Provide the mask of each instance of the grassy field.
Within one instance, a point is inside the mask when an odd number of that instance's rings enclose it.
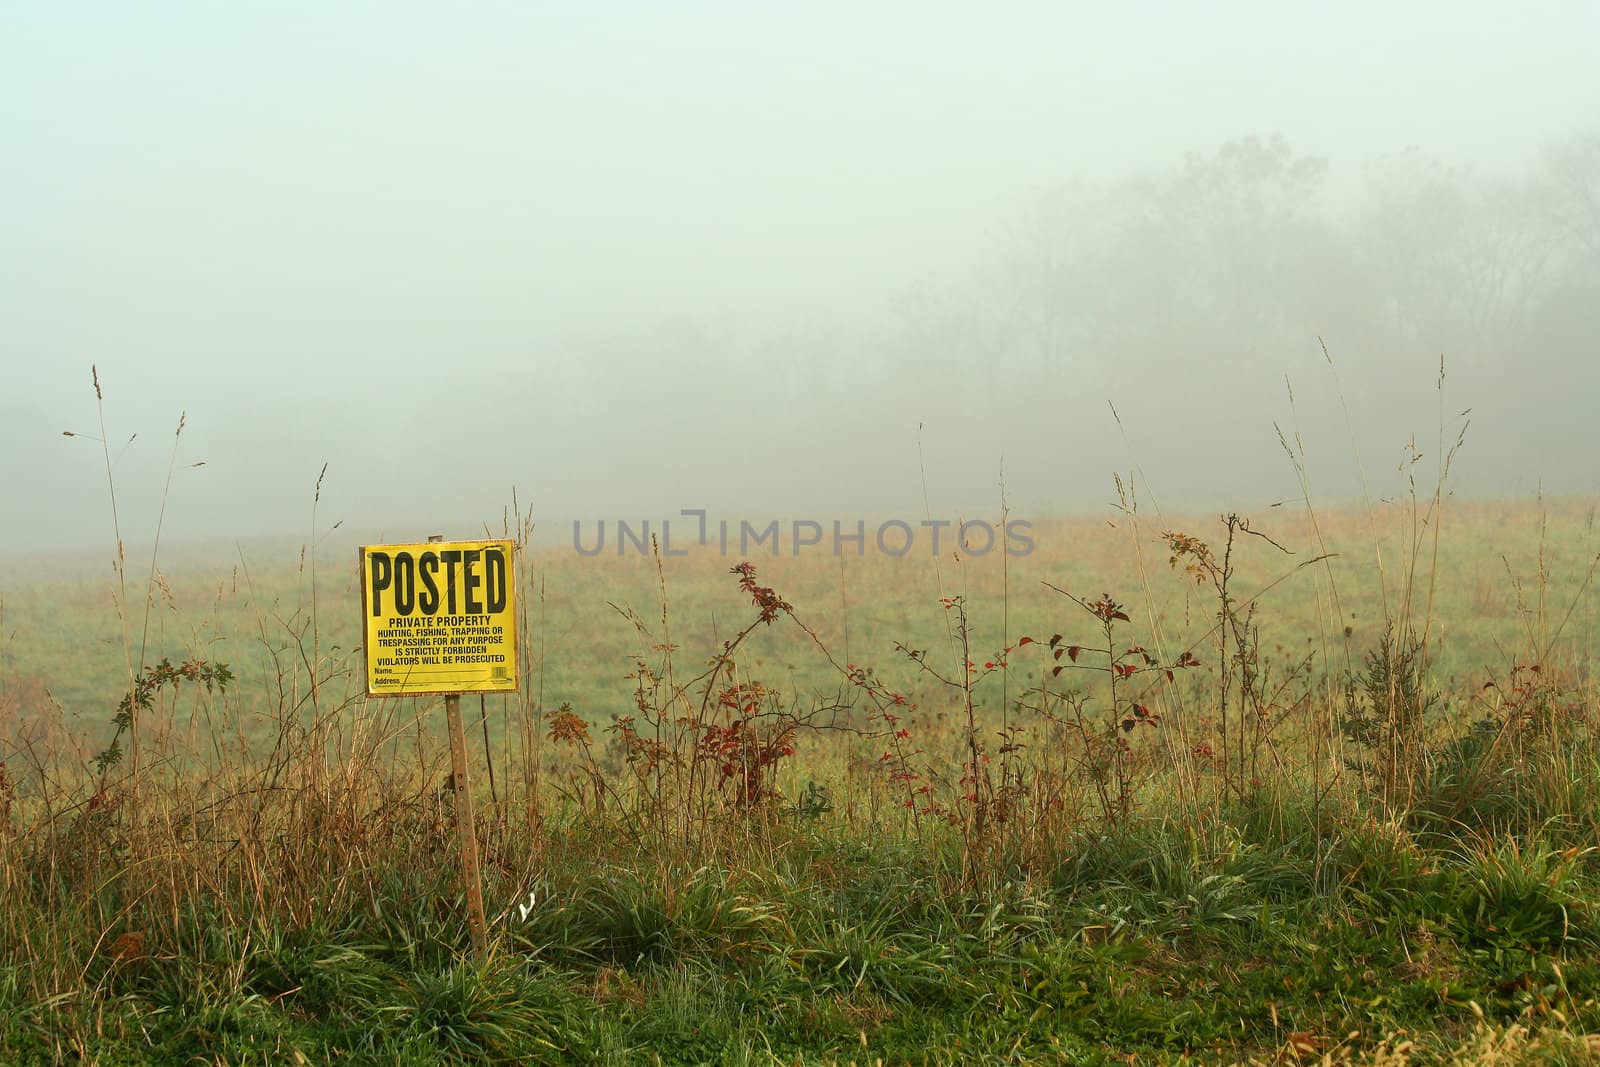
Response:
[[[114,568],[65,559],[9,561],[0,586],[0,1062],[567,1063],[1600,1062],[1600,753],[1595,737],[1600,608],[1591,579],[1600,544],[1593,500],[1466,502],[1443,498],[1312,513],[1284,507],[1237,519],[1110,510],[1102,517],[1036,521],[1032,554],[784,555],[724,556],[577,555],[563,529],[519,557],[526,685],[517,696],[465,701],[492,936],[486,957],[469,951],[439,701],[362,698],[354,541],[196,549]]]
[[[1437,524],[1402,503],[1308,515],[1282,508],[1247,517],[1286,551],[1245,536],[1236,557],[1236,597],[1255,597],[1266,659],[1289,662],[1315,652],[1314,668],[1338,673],[1360,658],[1408,610],[1429,620],[1430,667],[1445,688],[1455,691],[1552,654],[1579,668],[1600,654],[1600,599],[1581,588],[1600,543],[1593,500],[1568,499],[1542,502],[1450,502]],[[198,657],[229,662],[240,679],[241,712],[260,711],[259,690],[308,684],[314,580],[321,669],[342,682],[358,637],[359,591],[354,538],[329,536],[313,555],[296,543],[219,544],[165,553],[151,582],[148,550],[130,552],[124,613],[110,553],[0,561],[0,674],[14,714],[51,706],[66,720],[97,730],[128,686],[128,643],[148,661]],[[975,640],[992,651],[1020,635],[1065,628],[1078,610],[1045,583],[1079,594],[1109,594],[1132,607],[1139,640],[1158,637],[1176,651],[1215,642],[1216,608],[1214,591],[1173,571],[1162,531],[1181,531],[1213,541],[1223,533],[1217,516],[1133,516],[1109,510],[1103,518],[1034,520],[1035,551],[1020,557],[932,558],[926,537],[905,557],[833,555],[830,546],[751,559],[834,654],[890,673],[903,687],[932,695],[894,645],[933,648],[950,636],[940,597],[965,595]],[[530,693],[551,707],[567,701],[597,723],[632,705],[625,679],[642,647],[639,634],[617,609],[633,610],[659,629],[664,586],[675,640],[707,656],[743,619],[743,604],[729,596],[728,569],[743,558],[705,549],[658,564],[634,551],[585,558],[571,549],[570,529],[560,528],[523,561],[522,596],[529,617]],[[742,661],[751,674],[802,699],[835,684],[832,668],[785,632],[753,637]],[[1007,674],[1015,688],[1039,684],[1042,663],[1021,659]]]

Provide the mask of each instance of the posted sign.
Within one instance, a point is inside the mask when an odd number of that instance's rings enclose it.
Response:
[[[515,691],[518,687],[515,624],[513,544],[509,539],[364,546],[360,550],[367,690],[373,696],[416,695]]]

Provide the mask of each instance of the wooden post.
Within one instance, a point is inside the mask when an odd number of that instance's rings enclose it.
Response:
[[[459,694],[447,694],[445,700],[451,757],[452,780],[465,895],[472,943],[476,956],[481,960],[487,952],[488,936],[482,893],[481,876],[475,828],[474,804],[471,790]],[[442,534],[429,537],[430,542],[442,541]]]
[[[465,894],[474,951],[480,959],[486,954],[488,937],[482,892],[478,848],[476,840],[474,806],[469,777],[459,694],[450,694],[445,697],[450,744],[456,818],[460,843]]]

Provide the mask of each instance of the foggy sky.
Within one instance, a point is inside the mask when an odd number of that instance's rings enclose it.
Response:
[[[1377,495],[1396,490],[1403,445],[1474,409],[1455,484],[1463,493],[1597,492],[1595,268],[1582,187],[1559,200],[1563,148],[1600,134],[1600,9],[1590,4],[1198,5],[248,4],[76,5],[11,2],[0,18],[0,554],[111,543],[106,480],[99,434],[90,366],[102,377],[124,538],[152,530],[180,412],[187,413],[163,538],[241,537],[309,530],[313,485],[326,462],[320,519],[402,534],[472,534],[518,495],[540,518],[657,517],[700,506],[732,518],[922,514],[956,517],[997,511],[1002,466],[1011,508],[1038,514],[1092,510],[1112,499],[1111,472],[1131,470],[1163,506],[1252,508],[1299,492],[1273,426],[1302,431],[1315,486],[1335,500],[1360,493],[1357,454]],[[1227,144],[1254,144],[1289,169],[1239,194]]]

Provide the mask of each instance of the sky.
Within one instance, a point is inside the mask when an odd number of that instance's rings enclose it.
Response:
[[[1120,317],[1145,321],[1235,243],[1219,240],[1176,277],[1159,234],[1135,247],[1121,236],[1160,200],[1127,191],[1165,182],[1179,200],[1202,187],[1182,165],[1241,138],[1280,136],[1297,155],[1328,161],[1317,203],[1334,235],[1393,233],[1372,223],[1376,167],[1417,150],[1480,183],[1523,181],[1563,139],[1594,134],[1600,114],[1600,7],[1590,4],[1061,4],[48,3],[13,0],[0,10],[0,556],[113,543],[106,450],[124,539],[195,540],[304,533],[325,464],[317,519],[397,536],[475,533],[516,499],[540,520],[663,516],[699,506],[731,518],[993,514],[1000,501],[1031,515],[1096,510],[1112,499],[1112,472],[1131,471],[1174,506],[1249,508],[1298,490],[1273,426],[1300,419],[1334,496],[1358,492],[1351,471],[1370,466],[1385,491],[1404,443],[1470,406],[1482,449],[1463,452],[1459,490],[1471,494],[1600,491],[1593,467],[1549,419],[1574,391],[1515,373],[1519,341],[1461,354],[1440,350],[1450,324],[1376,340],[1315,301],[1302,326],[1253,336],[1248,285],[1224,309],[1239,342],[1198,347],[1182,321],[1168,334],[1077,330],[1095,309],[1077,284],[1072,344],[1031,346],[1017,338],[1064,304],[1040,298],[1041,203],[1083,188],[1049,255],[1115,281]],[[1594,351],[1594,319],[1568,314],[1543,332],[1557,374]],[[1436,302],[1467,324],[1485,300],[1432,268]],[[1401,250],[1420,255],[1452,238],[1445,219]],[[1455,362],[1446,399],[1437,390],[1439,356]]]

